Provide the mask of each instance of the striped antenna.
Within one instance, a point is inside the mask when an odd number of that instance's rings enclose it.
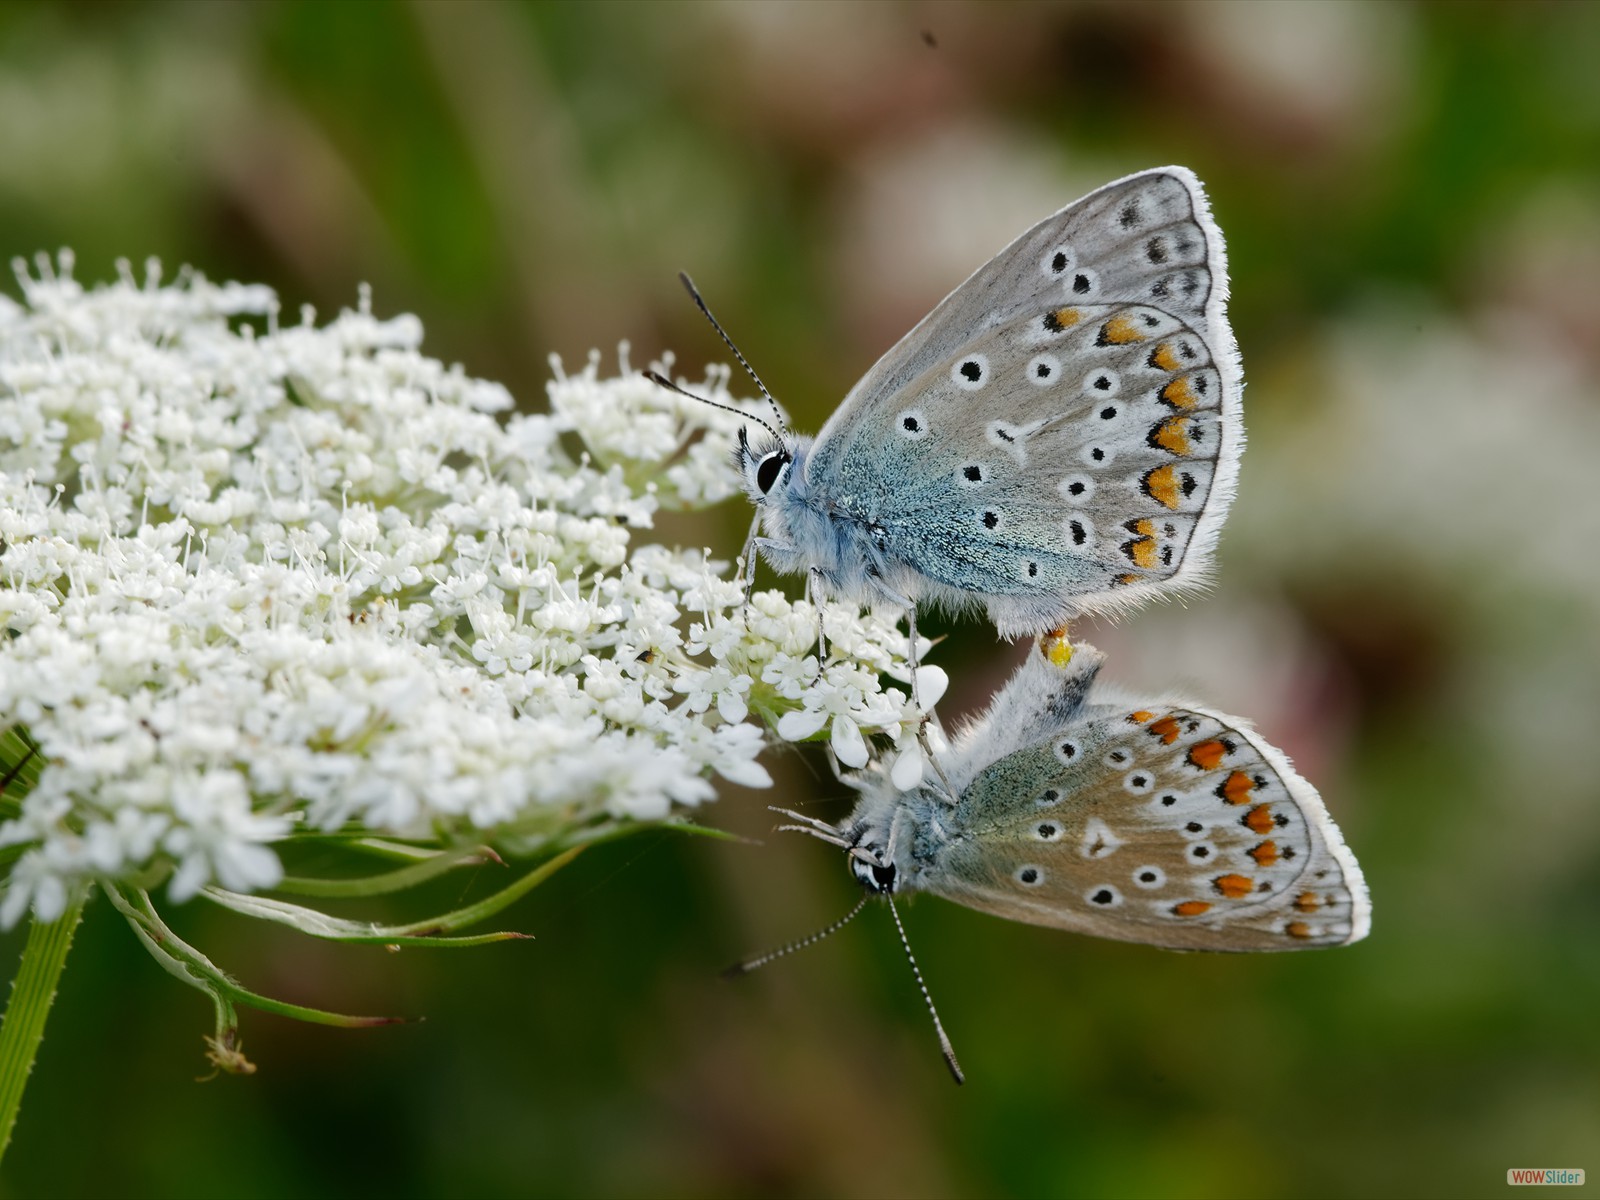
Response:
[[[731,412],[747,420],[752,420],[761,425],[781,444],[785,439],[774,427],[757,416],[745,412],[733,406],[721,403],[688,391],[654,370],[643,372],[644,376],[660,387],[701,403]]]
[[[690,277],[684,272],[679,272],[679,278],[689,295],[766,399],[771,407],[778,424],[784,431],[783,441],[787,444],[789,431],[777,403],[760,378],[714,316]]]
[[[842,928],[861,912],[870,897],[864,893],[855,906],[843,917],[821,930],[806,937],[727,968],[720,974],[723,979],[731,979],[748,973],[774,960],[815,944]]]
[[[964,1075],[955,1056],[951,1043],[943,1027],[930,994],[912,952],[892,896],[886,896],[908,960],[933,1022],[944,1060],[957,1085],[965,1084]]]

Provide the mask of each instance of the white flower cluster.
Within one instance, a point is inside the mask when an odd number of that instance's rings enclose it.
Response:
[[[367,298],[326,326],[280,326],[273,292],[186,275],[162,285],[157,268],[93,290],[79,286],[65,257],[18,275],[25,303],[0,298],[0,736],[31,738],[44,770],[20,803],[0,795],[0,862],[9,863],[0,926],[59,915],[71,890],[97,879],[169,880],[174,901],[213,885],[242,892],[273,887],[283,872],[272,843],[289,835],[371,833],[440,847],[490,841],[515,853],[572,840],[626,819],[651,820],[713,798],[712,773],[749,787],[768,784],[752,710],[790,739],[819,735],[826,725],[841,762],[866,762],[865,732],[893,738],[899,779],[920,774],[916,710],[884,677],[906,680],[907,639],[891,622],[830,609],[828,658],[817,663],[817,610],[768,591],[749,603],[725,563],[634,539],[661,506],[705,505],[739,490],[727,452],[741,417],[667,393],[627,367],[601,380],[596,357],[576,376],[555,369],[548,414],[515,414],[508,391],[423,356],[415,317],[374,318]],[[731,406],[726,373],[711,373],[701,388]],[[942,689],[942,672],[923,667],[924,706]]]

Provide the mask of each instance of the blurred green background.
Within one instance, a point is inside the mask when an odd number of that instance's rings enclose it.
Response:
[[[426,1014],[425,1024],[358,1033],[312,1028],[246,1012],[245,1047],[261,1073],[197,1085],[208,1004],[160,972],[102,900],[90,906],[0,1180],[3,1196],[1443,1196],[1499,1194],[1510,1166],[1600,1167],[1600,466],[1600,6],[1592,4],[521,4],[514,3],[9,4],[0,8],[0,246],[7,256],[72,245],[84,280],[108,278],[119,255],[268,284],[329,317],[371,281],[379,311],[419,313],[430,351],[541,405],[548,354],[676,351],[686,372],[726,357],[673,278],[687,268],[802,428],[815,430],[858,375],[953,285],[1031,222],[1118,174],[1175,161],[1201,174],[1228,239],[1251,439],[1214,594],[1089,631],[1125,684],[1187,691],[1256,722],[1321,788],[1372,884],[1374,934],[1353,948],[1287,956],[1188,957],[1008,924],[929,899],[908,908],[907,927],[971,1082],[950,1086],[886,913],[735,985],[716,980],[721,965],[836,918],[857,895],[836,851],[769,831],[768,801],[831,816],[844,802],[819,759],[775,752],[776,793],[730,793],[702,816],[764,845],[647,834],[590,852],[510,915],[538,941],[451,954],[331,947],[191,906],[171,914],[178,929],[254,989],[344,1011]],[[980,705],[1018,655],[979,624],[947,622],[948,716]],[[669,534],[733,555],[749,514],[735,502]]]

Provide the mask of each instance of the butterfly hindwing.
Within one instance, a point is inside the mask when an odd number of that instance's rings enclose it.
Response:
[[[1185,704],[1096,705],[1047,740],[1005,756],[980,771],[964,788],[949,825],[960,832],[940,850],[936,867],[923,873],[917,886],[1002,917],[1183,950],[1280,950],[1348,943],[1366,934],[1369,906],[1362,875],[1316,793],[1283,756],[1238,720]]]
[[[1035,227],[949,297],[860,383],[817,439],[806,468],[808,484],[844,512],[873,525],[887,561],[909,574],[898,585],[911,593],[949,600],[978,599],[1005,634],[1046,628],[1086,609],[1118,606],[1145,592],[1198,577],[1230,498],[1241,437],[1236,361],[1222,309],[1222,245],[1192,174],[1169,167],[1111,184]]]

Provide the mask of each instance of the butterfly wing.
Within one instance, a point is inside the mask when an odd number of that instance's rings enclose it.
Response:
[[[1200,581],[1231,495],[1242,438],[1237,357],[1224,314],[1226,279],[1222,241],[1194,175],[1176,166],[1134,175],[1094,192],[1031,229],[963,284],[868,372],[819,435],[806,464],[806,482],[829,506],[873,529],[899,591],[955,602],[977,596],[1004,633],[1040,631],[1088,609],[1122,607],[1146,593]]]
[[[964,789],[949,824],[952,835],[912,884],[1001,917],[1106,937],[1179,949],[1232,951],[1292,949],[1350,943],[1368,932],[1370,905],[1361,872],[1315,790],[1293,770],[1286,757],[1237,719],[1184,704],[1093,705],[1048,740],[1009,754],[983,769]]]

